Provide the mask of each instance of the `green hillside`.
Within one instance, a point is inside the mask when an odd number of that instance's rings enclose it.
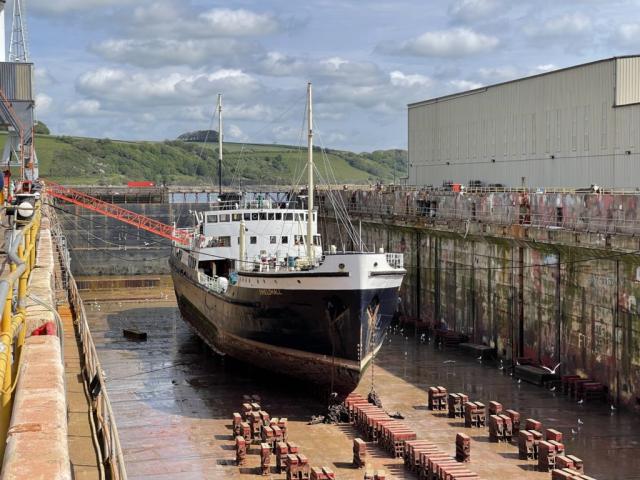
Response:
[[[36,139],[36,148],[40,165],[40,176],[58,182],[70,184],[123,184],[130,180],[150,180],[159,183],[191,185],[217,183],[217,145],[178,141],[150,142],[134,142],[63,136],[40,135]],[[302,170],[306,161],[306,149],[283,145],[234,144],[226,143],[223,148],[223,184],[290,184],[295,181],[306,183],[304,179],[300,180]],[[321,177],[334,179],[339,183],[367,183],[394,179],[394,166],[399,177],[406,171],[406,150],[388,150],[369,153],[355,153],[328,149],[325,155],[317,148],[314,158]],[[0,144],[4,144],[6,133],[0,136]],[[328,175],[327,164],[334,174]]]

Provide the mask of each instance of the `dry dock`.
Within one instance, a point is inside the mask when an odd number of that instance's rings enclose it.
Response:
[[[351,425],[306,425],[311,415],[322,413],[323,407],[302,385],[215,355],[190,332],[180,318],[169,278],[155,276],[152,288],[134,288],[121,277],[114,284],[123,288],[82,290],[90,326],[107,380],[107,385],[122,444],[129,477],[142,479],[255,478],[259,461],[258,449],[255,445],[249,454],[247,466],[239,468],[234,463],[235,453],[230,431],[231,414],[240,408],[243,394],[254,393],[262,396],[262,406],[273,415],[289,417],[289,438],[298,443],[312,465],[331,467],[340,479],[363,479],[364,471],[351,468],[353,438],[359,435]],[[502,402],[505,407],[519,410],[524,417],[538,418],[547,428],[556,428],[564,432],[567,451],[585,460],[585,473],[599,479],[640,479],[640,421],[630,414],[611,411],[608,405],[600,403],[579,405],[557,393],[516,381],[495,366],[485,365],[454,350],[437,350],[432,344],[397,334],[390,335],[376,362],[374,377],[375,387],[387,411],[402,413],[421,438],[430,440],[453,455],[455,432],[468,433],[472,439],[470,468],[484,479],[548,479],[552,475],[535,471],[535,462],[518,460],[516,445],[490,443],[485,429],[465,429],[459,419],[453,420],[426,410],[426,392],[431,385],[444,385],[451,391],[467,393],[473,400]],[[417,478],[405,469],[400,460],[391,459],[385,451],[374,448],[370,461],[373,467],[386,470],[388,478]],[[124,327],[149,333],[147,341],[133,341],[122,337]],[[368,375],[357,390],[365,395],[372,384]],[[92,279],[78,278],[80,284],[90,285]],[[138,284],[144,286],[144,280],[137,276]],[[271,478],[285,478],[272,473]]]

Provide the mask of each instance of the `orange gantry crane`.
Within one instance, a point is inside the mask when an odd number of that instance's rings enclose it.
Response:
[[[137,213],[128,210],[111,203],[103,201],[79,191],[55,183],[50,181],[45,181],[45,191],[48,195],[115,219],[171,240],[181,245],[189,245],[191,241],[191,236],[188,231],[171,226]]]

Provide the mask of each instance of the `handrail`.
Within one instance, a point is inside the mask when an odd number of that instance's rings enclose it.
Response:
[[[0,311],[2,315],[0,337],[0,465],[4,458],[7,437],[10,424],[15,388],[20,368],[23,347],[26,335],[26,305],[28,280],[35,265],[38,233],[40,228],[41,212],[40,201],[35,206],[33,217],[27,222],[19,225],[20,229],[8,235],[5,241],[10,240],[10,245],[7,251],[7,258],[9,266],[9,273],[0,280]],[[12,302],[16,295],[16,303]]]
[[[64,260],[60,265],[63,275],[66,280],[69,303],[75,313],[75,321],[81,341],[82,352],[84,359],[84,373],[92,403],[94,420],[99,426],[100,452],[106,468],[107,464],[110,478],[114,480],[126,480],[127,476],[122,448],[120,442],[117,426],[107,391],[106,382],[95,345],[93,341],[87,319],[86,311],[75,280],[70,270],[68,260],[69,256],[65,241],[61,231],[57,216],[53,208],[48,207],[46,213],[51,223],[52,239],[61,256]]]

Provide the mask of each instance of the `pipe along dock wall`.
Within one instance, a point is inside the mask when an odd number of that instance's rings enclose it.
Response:
[[[561,374],[580,374],[607,385],[612,402],[638,407],[640,403],[640,255],[640,246],[635,217],[640,217],[639,195],[493,193],[459,194],[431,191],[368,191],[339,191],[357,231],[360,222],[364,244],[370,249],[383,247],[387,251],[403,252],[407,275],[400,292],[402,313],[420,330],[437,326],[444,319],[448,328],[469,335],[470,342],[494,347],[499,357],[509,360],[525,356],[551,368],[561,361]],[[321,229],[325,246],[333,243],[341,250],[346,237],[337,227],[335,210],[324,202]],[[353,249],[348,242],[343,248]]]

